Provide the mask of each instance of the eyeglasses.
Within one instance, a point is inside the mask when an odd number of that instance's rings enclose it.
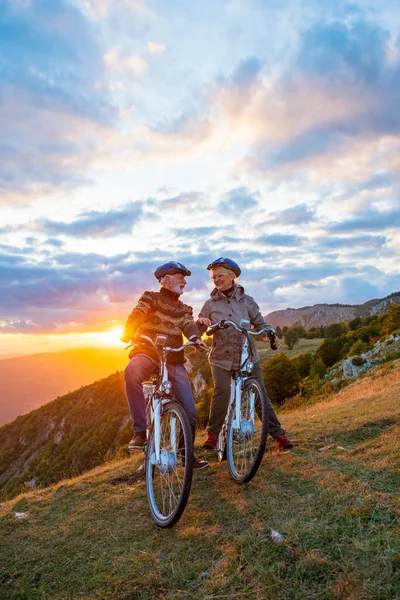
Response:
[[[215,276],[213,276],[210,278],[214,281],[227,276],[228,275],[230,274],[227,273],[223,273],[225,274],[219,274]]]

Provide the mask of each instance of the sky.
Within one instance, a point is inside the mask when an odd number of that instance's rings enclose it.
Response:
[[[121,327],[144,289],[159,289],[153,273],[157,266],[171,259],[184,263],[192,272],[182,300],[194,307],[195,317],[212,289],[206,265],[221,255],[238,261],[243,271],[239,281],[256,300],[264,315],[274,310],[324,303],[359,304],[400,290],[400,229],[400,11],[397,1],[240,0],[0,0],[0,356],[54,350],[98,341]]]

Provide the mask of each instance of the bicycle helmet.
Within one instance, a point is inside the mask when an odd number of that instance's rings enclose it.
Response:
[[[224,257],[220,257],[208,265],[207,269],[212,270],[218,267],[224,267],[234,272],[237,278],[241,275],[241,270],[239,266],[236,262],[231,259]]]
[[[172,275],[177,273],[181,273],[185,276],[191,276],[191,271],[186,268],[183,264],[175,261],[170,261],[161,265],[156,269],[154,273],[155,277],[159,280],[166,275]]]

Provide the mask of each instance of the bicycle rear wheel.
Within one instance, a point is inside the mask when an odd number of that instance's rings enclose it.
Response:
[[[235,408],[234,404],[232,407],[227,430],[227,459],[229,472],[233,480],[238,483],[247,483],[253,478],[259,467],[265,450],[267,435],[269,414],[266,391],[255,378],[248,378],[244,383],[241,392],[241,401],[240,422],[234,428]]]
[[[172,527],[180,518],[187,503],[191,487],[193,467],[193,445],[191,431],[187,415],[182,406],[175,402],[168,402],[162,407],[160,445],[160,461],[156,463],[154,425],[150,431],[146,453],[146,489],[151,515],[158,526],[165,528]]]

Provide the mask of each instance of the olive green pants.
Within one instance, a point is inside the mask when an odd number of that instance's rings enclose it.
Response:
[[[212,372],[214,383],[214,392],[211,403],[209,423],[206,431],[218,434],[223,425],[229,404],[231,385],[231,372],[219,367],[211,365]],[[269,400],[267,394],[267,399],[269,411],[269,420],[268,433],[275,439],[285,432],[284,431]],[[253,368],[252,374],[265,389],[260,364],[256,363]]]

